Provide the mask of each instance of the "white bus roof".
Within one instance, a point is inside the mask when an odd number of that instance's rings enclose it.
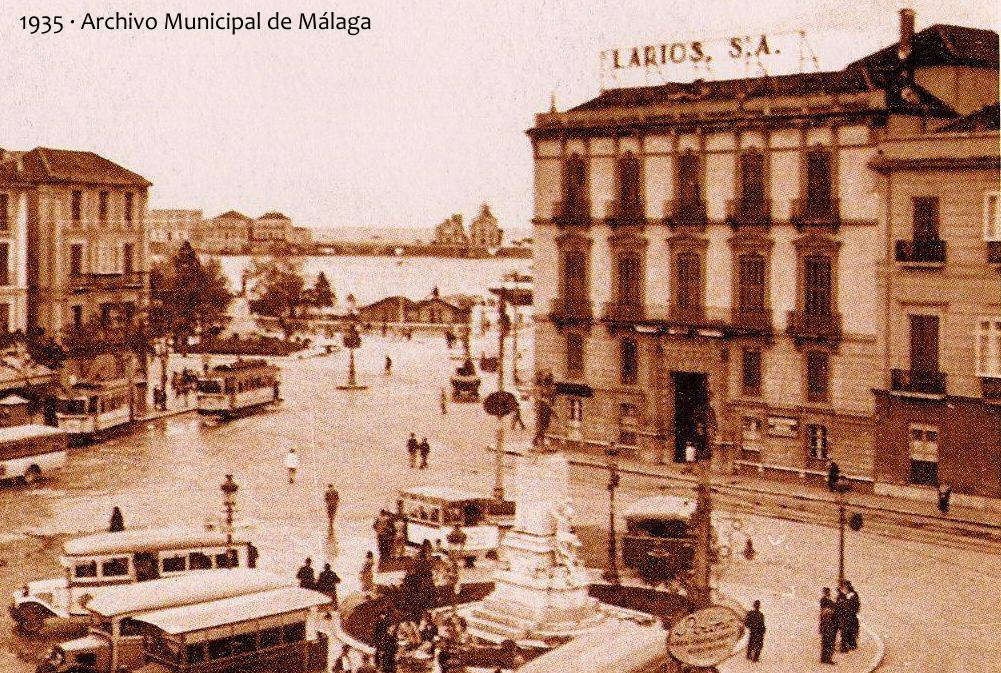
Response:
[[[0,443],[34,438],[45,437],[60,435],[66,435],[65,431],[51,426],[36,424],[26,424],[12,427],[0,428]]]
[[[63,544],[64,554],[70,556],[92,556],[125,553],[150,552],[208,547],[227,546],[227,535],[220,531],[212,531],[201,529],[177,528],[162,528],[160,529],[139,529],[99,533],[69,540]],[[232,545],[246,545],[247,539],[234,536]]]
[[[136,583],[102,587],[100,594],[88,602],[85,607],[94,614],[106,618],[111,618],[190,605],[272,590],[290,586],[292,580],[262,570],[243,568],[197,571],[173,577]]]
[[[696,502],[692,499],[668,495],[660,495],[640,499],[624,509],[624,516],[631,517],[689,518],[694,514],[696,507]]]
[[[411,488],[401,491],[401,496],[415,496],[424,499],[430,499],[439,500],[447,502],[454,502],[474,500],[483,500],[488,499],[486,495],[480,493],[447,487],[422,486]]]
[[[174,635],[193,632],[255,619],[293,612],[329,603],[330,598],[318,592],[294,586],[289,586],[249,594],[195,604],[164,609],[146,613],[133,617],[137,621],[153,625],[166,633]]]

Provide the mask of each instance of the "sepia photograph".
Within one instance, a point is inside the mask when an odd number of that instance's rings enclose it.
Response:
[[[21,0],[0,5],[0,530],[0,673],[1001,673],[1001,158],[997,0],[452,0],[321,2],[306,0]]]

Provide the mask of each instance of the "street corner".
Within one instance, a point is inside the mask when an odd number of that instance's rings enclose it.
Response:
[[[816,601],[798,595],[741,585],[728,585],[723,588],[723,594],[748,607],[756,600],[761,600],[761,609],[765,616],[766,634],[760,660],[755,663],[747,659],[743,648],[747,639],[741,641],[741,648],[729,659],[718,666],[720,673],[821,673],[833,670],[843,673],[870,673],[878,668],[882,662],[885,650],[883,639],[868,623],[862,621],[856,650],[849,652],[834,651],[834,666],[820,662],[821,643],[818,633],[818,606]]]

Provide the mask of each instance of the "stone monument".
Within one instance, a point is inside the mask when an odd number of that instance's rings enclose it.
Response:
[[[572,530],[573,508],[569,492],[569,472],[567,460],[561,453],[531,454],[519,462],[516,474],[516,506],[514,527],[504,535],[500,551],[503,568],[494,575],[495,589],[481,604],[472,608],[466,616],[471,630],[475,635],[492,641],[532,639],[548,642],[576,636],[598,626],[605,618],[599,602],[588,594],[589,576],[576,557],[580,542]]]

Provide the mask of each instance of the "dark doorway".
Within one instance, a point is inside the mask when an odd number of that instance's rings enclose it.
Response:
[[[705,451],[705,438],[704,433],[700,433],[697,424],[697,410],[706,402],[708,393],[707,386],[707,375],[703,373],[681,372],[672,372],[671,376],[674,384],[675,424],[675,431],[674,435],[675,443],[674,458],[675,462],[686,462],[685,447],[687,442],[692,442],[696,449],[697,455],[702,456]]]

